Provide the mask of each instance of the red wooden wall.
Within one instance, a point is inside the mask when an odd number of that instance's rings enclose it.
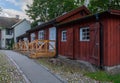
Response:
[[[72,23],[64,26],[60,26],[58,30],[59,31],[58,36],[59,34],[58,45],[59,54],[62,55],[66,56],[70,58],[73,58],[90,62],[91,63],[96,65],[100,65],[100,41],[99,36],[100,38],[99,32],[100,28],[100,24],[98,23],[93,19],[88,19],[90,20],[81,21],[83,22]],[[104,67],[105,66],[111,66],[120,65],[120,17],[112,15],[108,15],[108,17],[102,17],[99,22],[102,24],[103,32],[103,49],[103,55],[102,59]],[[84,26],[89,26],[90,28],[90,41],[80,41],[80,27],[86,27]],[[61,39],[61,31],[63,30],[67,30],[67,40],[66,42],[62,42]],[[98,30],[97,34],[95,34],[96,29],[95,29],[97,26]],[[95,39],[96,41],[96,42],[94,41]]]
[[[83,6],[76,8],[76,9],[69,12],[60,16],[56,18],[56,21],[60,23],[63,22],[65,22],[77,19],[78,18],[83,17],[87,15],[91,14],[89,10],[84,6]]]
[[[88,61],[94,64],[99,65],[99,59],[100,61],[99,54],[100,54],[99,51],[99,47],[93,49],[94,45],[95,46],[94,42],[95,43],[94,41],[95,37],[96,36],[97,43],[99,43],[99,33],[96,34],[96,35],[95,35],[94,31],[95,33],[94,27],[96,27],[97,25],[98,31],[99,32],[99,24],[95,22],[92,22],[88,21],[86,22],[82,22],[78,23],[70,24],[67,26],[60,27],[58,30],[59,32],[58,34],[59,36],[58,42],[59,41],[58,45],[59,43],[58,48],[59,46],[58,50],[60,51],[58,51],[60,55],[62,55],[67,56],[67,57],[81,60]],[[90,41],[80,41],[80,28],[82,28],[83,27],[90,27]],[[61,41],[61,33],[63,30],[67,30],[67,41],[65,42]],[[97,54],[94,53],[98,52],[97,53]],[[93,28],[93,32],[92,30]]]
[[[105,58],[104,62],[105,60],[105,65],[109,66],[120,65],[120,16],[115,16],[111,15],[111,17],[110,15],[107,21],[107,28],[108,26],[107,31],[108,31],[107,34],[108,38],[107,36],[107,44],[108,42],[107,49],[108,47],[107,52],[107,56],[106,54]]]
[[[61,22],[65,22],[69,21],[74,20],[77,18],[84,17],[82,16],[88,15],[83,11],[81,11],[76,13],[60,21]],[[80,12],[84,12],[81,14]]]
[[[45,39],[44,37],[45,40],[49,39],[49,28],[51,28],[53,26],[51,25],[47,26],[45,26],[45,27],[38,30],[33,31],[29,32],[29,42],[31,39],[30,34],[35,33],[36,37],[35,35],[36,39],[38,39],[38,33],[40,30],[44,30],[45,32],[45,37],[44,35]]]
[[[71,27],[64,27],[66,28],[62,27],[64,28],[59,28],[58,31],[59,31],[58,34],[58,46],[59,54],[61,55],[65,55],[70,58],[74,58],[73,53],[73,28]],[[62,34],[60,33],[64,30],[68,31],[67,32],[67,41],[61,41]]]

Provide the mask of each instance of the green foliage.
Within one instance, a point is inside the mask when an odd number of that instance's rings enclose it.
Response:
[[[112,75],[109,74],[103,71],[97,71],[99,72],[90,73],[86,73],[87,76],[93,79],[101,81],[110,81],[108,82],[112,81],[114,83],[119,83],[120,81],[120,74]]]
[[[27,5],[28,9],[29,10],[26,10],[27,15],[36,22],[38,20],[45,22],[57,17],[58,16],[62,15],[64,13],[74,9],[81,5],[83,5],[85,0],[34,0],[32,5]]]
[[[111,8],[112,9],[120,9],[120,1],[118,0],[90,0],[90,2],[88,6],[88,7],[91,11],[93,13],[100,12]]]
[[[14,38],[11,39],[10,49],[12,49],[14,44]]]
[[[12,37],[11,42],[7,47],[8,50],[11,50],[13,48],[14,42],[14,37],[13,39]]]
[[[36,27],[38,24],[39,21],[40,23],[40,20],[37,20],[33,22],[32,21],[31,26],[32,28]]]

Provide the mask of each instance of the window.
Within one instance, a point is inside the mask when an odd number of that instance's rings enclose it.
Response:
[[[12,29],[6,29],[6,35],[12,35]]]
[[[85,28],[80,28],[80,41],[89,41],[90,39],[90,32],[89,27],[83,27]]]
[[[35,40],[35,33],[32,33],[31,36],[31,41]]]
[[[10,45],[11,43],[11,39],[6,39],[6,45]]]
[[[67,31],[65,30],[63,31],[62,32],[62,40],[60,41],[66,41],[67,39]]]
[[[38,39],[43,40],[44,40],[44,30],[42,30],[38,32]]]

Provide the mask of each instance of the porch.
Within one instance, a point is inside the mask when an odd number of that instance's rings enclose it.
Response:
[[[56,48],[55,43],[56,43],[55,40],[35,40],[31,42],[27,41],[22,41],[20,40],[19,42],[14,44],[13,47],[14,50],[19,51],[25,53],[27,53],[30,58],[34,58],[47,57],[54,57],[56,53],[56,49],[55,46]]]

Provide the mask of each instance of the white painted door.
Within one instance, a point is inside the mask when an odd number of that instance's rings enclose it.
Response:
[[[35,33],[32,33],[31,36],[31,41],[34,41],[35,39]]]
[[[56,40],[56,27],[51,27],[53,28],[49,28],[49,40]],[[55,42],[50,42],[50,43],[54,48],[55,46]],[[51,45],[50,47],[49,45],[49,49],[52,49]]]
[[[28,41],[28,38],[23,38],[24,41]]]

